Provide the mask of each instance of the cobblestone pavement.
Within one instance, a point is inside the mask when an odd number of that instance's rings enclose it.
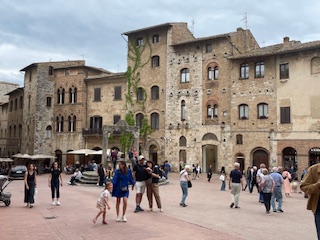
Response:
[[[211,183],[206,182],[204,174],[198,180],[194,180],[186,202],[188,205],[185,209],[179,206],[181,194],[177,173],[171,173],[169,185],[159,186],[164,213],[159,213],[155,207],[153,212],[149,212],[147,201],[144,195],[142,206],[145,212],[133,213],[135,207],[134,192],[130,192],[129,203],[127,215],[128,223],[116,223],[115,199],[111,199],[111,210],[107,212],[107,219],[108,225],[102,225],[99,218],[97,223],[93,225],[92,220],[97,212],[96,201],[102,189],[96,186],[70,186],[66,184],[70,177],[64,175],[64,185],[61,190],[61,206],[51,206],[50,190],[47,184],[47,175],[38,176],[38,190],[35,207],[31,209],[27,208],[23,202],[23,181],[14,181],[5,190],[12,193],[12,204],[7,208],[0,202],[0,227],[2,235],[1,239],[44,239],[48,240],[55,239],[128,239],[132,240],[139,239],[216,239],[220,240],[243,239],[311,239],[316,239],[314,223],[312,214],[306,210],[306,201],[301,193],[293,193],[291,198],[284,198],[284,213],[271,213],[268,217],[265,213],[263,204],[258,203],[258,196],[255,191],[252,195],[246,191],[240,193],[240,209],[230,209],[230,191],[221,192],[218,176],[214,176]]]

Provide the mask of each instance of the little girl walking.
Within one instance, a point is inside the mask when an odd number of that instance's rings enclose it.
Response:
[[[100,210],[96,216],[93,220],[93,223],[96,223],[97,220],[100,215],[103,214],[103,219],[102,224],[108,224],[106,221],[106,205],[108,208],[108,210],[110,210],[110,206],[108,202],[109,198],[110,197],[111,197],[110,191],[111,193],[112,191],[113,186],[111,182],[109,182],[105,184],[105,188],[103,192],[101,193],[99,198],[97,202],[97,208],[100,209]]]

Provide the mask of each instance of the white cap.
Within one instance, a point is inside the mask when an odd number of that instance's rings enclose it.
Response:
[[[143,157],[145,156],[141,155],[139,156],[139,160],[141,160],[145,158]]]

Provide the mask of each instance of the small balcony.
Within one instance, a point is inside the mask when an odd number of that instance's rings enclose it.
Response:
[[[102,128],[83,128],[82,131],[82,135],[85,136],[98,136],[96,135],[102,136],[103,134]]]

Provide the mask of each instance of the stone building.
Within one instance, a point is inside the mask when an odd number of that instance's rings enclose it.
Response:
[[[8,96],[6,94],[12,91],[17,88],[19,88],[19,84],[17,84],[6,82],[0,81],[0,103],[6,103],[8,100]]]
[[[82,130],[86,125],[87,91],[84,79],[89,76],[94,75],[109,73],[108,71],[94,67],[86,66],[84,61],[64,61],[60,62],[56,62],[34,63],[20,70],[25,72],[24,85],[23,131],[21,152],[31,154],[55,154],[59,162],[64,166],[67,161],[67,151],[74,150],[85,147],[82,137]],[[73,163],[75,161],[72,154],[68,160]]]
[[[320,96],[317,90],[320,86],[319,80],[320,54],[320,41],[305,43],[297,41],[289,41],[289,37],[285,37],[283,43],[254,50],[231,59],[235,67],[232,73],[232,102],[231,109],[234,121],[231,125],[234,146],[233,151],[234,158],[241,158],[244,166],[258,165],[263,162],[268,166],[280,165],[290,168],[301,177],[302,170],[318,161],[320,154],[320,121],[319,108]]]
[[[6,94],[9,96],[8,122],[7,131],[7,151],[9,156],[16,154],[21,152],[22,136],[23,113],[24,92],[23,88],[18,88]]]

